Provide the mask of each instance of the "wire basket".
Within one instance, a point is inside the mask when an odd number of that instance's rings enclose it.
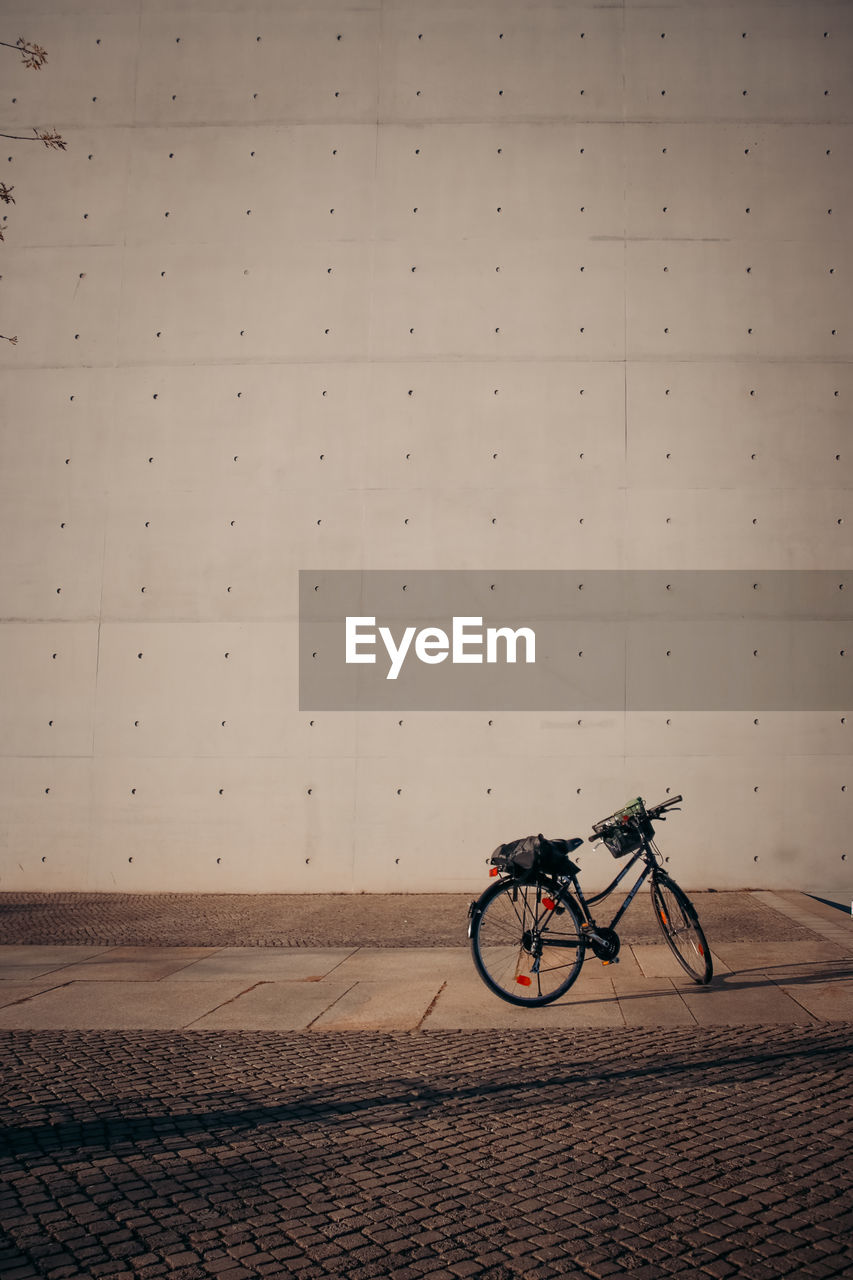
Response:
[[[619,858],[635,852],[641,848],[644,839],[651,839],[654,834],[654,827],[646,812],[642,798],[638,798],[605,819],[593,825],[593,833],[600,838],[614,858]]]

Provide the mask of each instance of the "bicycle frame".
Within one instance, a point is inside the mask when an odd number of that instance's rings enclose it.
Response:
[[[644,839],[642,845],[631,857],[607,888],[589,898],[585,896],[578,880],[578,870],[573,870],[569,877],[569,883],[562,888],[558,899],[558,903],[570,895],[573,889],[575,899],[580,907],[586,924],[593,935],[597,927],[589,909],[606,899],[628,874],[638,861],[642,860],[644,864],[641,874],[606,929],[613,930],[626,912],[638,891],[651,875],[659,872],[655,854],[648,841]]]
[[[591,943],[615,949],[612,954],[614,958],[618,953],[619,941],[614,929],[626,912],[643,884],[651,877],[655,882],[668,879],[666,873],[660,866],[660,856],[652,845],[650,837],[638,832],[641,843],[609,885],[603,890],[588,898],[584,894],[578,879],[580,868],[573,863],[569,864],[571,869],[564,882],[548,905],[549,914],[560,908],[560,904],[570,900],[577,906],[582,917],[582,927],[586,939]],[[608,926],[597,925],[589,909],[605,900],[640,861],[644,862],[643,869]],[[549,937],[548,942],[549,947],[571,949],[578,945],[574,941]],[[471,918],[476,904],[472,903],[468,913]],[[545,922],[543,932],[547,932],[548,926]]]

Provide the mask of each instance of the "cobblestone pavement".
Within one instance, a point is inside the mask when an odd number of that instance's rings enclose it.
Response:
[[[659,1031],[357,1033],[317,1036],[259,1033],[17,1033],[0,1035],[0,1115],[7,1125],[0,1142],[0,1272],[6,1280],[83,1277],[245,1280],[255,1276],[411,1280],[538,1280],[681,1275],[718,1280],[853,1276],[850,1024],[812,1027]]]
[[[325,947],[354,945],[380,947],[465,945],[468,903],[478,894],[358,895],[90,894],[78,893],[26,894],[0,893],[0,944],[98,944],[116,946],[288,946]],[[816,935],[746,892],[691,893],[709,942],[749,942],[776,939],[813,939]],[[660,933],[651,911],[649,893],[645,889],[636,897],[619,930],[625,942],[659,942]],[[623,898],[615,893],[602,910],[601,919],[610,918]],[[491,882],[484,876],[481,890]]]

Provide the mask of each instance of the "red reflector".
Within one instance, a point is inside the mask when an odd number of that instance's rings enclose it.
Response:
[[[542,902],[543,906],[548,910],[554,910],[556,905],[555,901],[548,897],[543,897]]]
[[[705,952],[704,947],[700,944],[699,943],[698,948],[699,954],[703,956],[704,958]]]
[[[525,986],[531,986],[531,978],[527,975],[517,975],[516,980],[518,984]]]
[[[489,874],[490,877],[495,877],[500,873],[497,867],[490,869]]]

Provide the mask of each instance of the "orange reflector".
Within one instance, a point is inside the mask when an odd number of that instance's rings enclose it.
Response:
[[[664,924],[668,926],[669,922],[666,914],[661,908],[661,918]]]
[[[542,899],[542,905],[548,910],[554,910],[556,905],[555,901],[547,896]]]
[[[531,978],[527,975],[517,975],[516,980],[518,984],[525,986],[531,986]]]
[[[499,873],[497,866],[489,871],[489,877],[496,877]]]

